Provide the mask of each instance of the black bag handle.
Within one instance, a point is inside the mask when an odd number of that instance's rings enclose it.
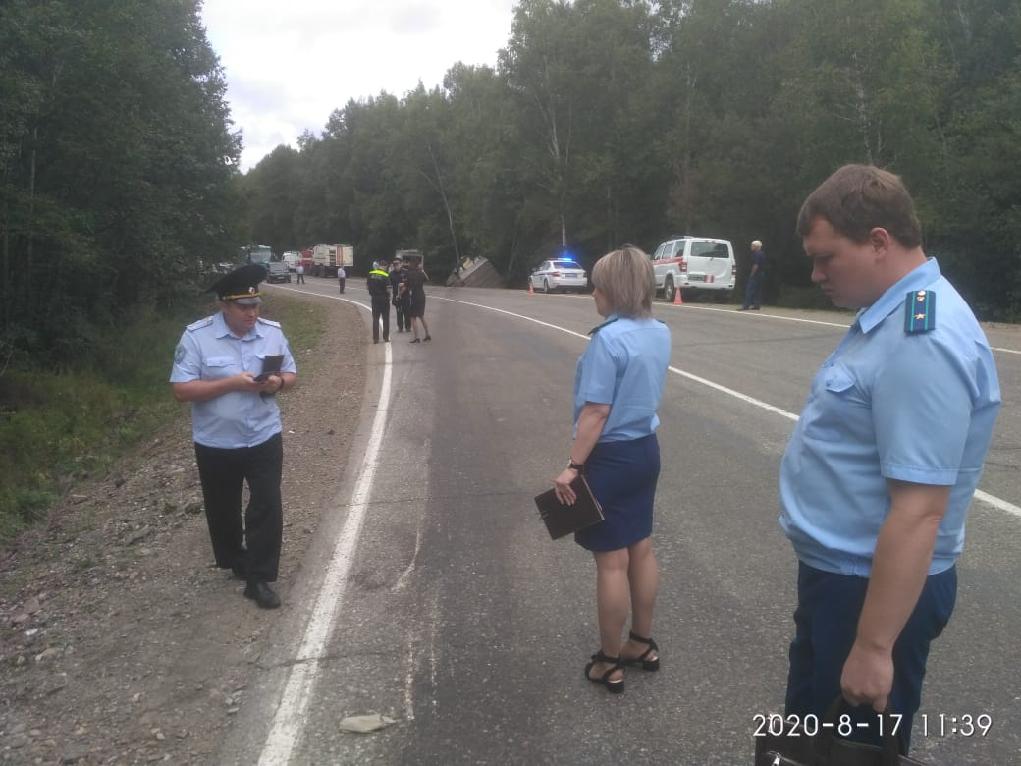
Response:
[[[851,706],[842,694],[838,694],[825,713],[823,721],[833,725],[824,727],[816,740],[814,751],[816,761],[823,764],[827,763],[835,740],[837,736],[837,722],[842,712],[850,711]],[[881,753],[883,766],[899,766],[901,753],[899,739],[884,726]]]

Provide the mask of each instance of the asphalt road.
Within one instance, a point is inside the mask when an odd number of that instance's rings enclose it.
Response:
[[[372,366],[359,441],[341,491],[291,598],[289,627],[278,635],[261,684],[264,705],[246,710],[221,762],[255,763],[562,764],[751,764],[753,716],[781,710],[794,596],[796,561],[776,523],[778,461],[815,369],[834,348],[851,316],[835,312],[739,312],[706,304],[655,307],[673,333],[672,367],[660,412],[663,469],[658,489],[654,541],[663,573],[654,634],[662,649],[663,669],[654,675],[629,670],[625,694],[613,697],[582,679],[583,664],[597,647],[593,562],[573,541],[550,542],[531,502],[565,462],[570,439],[572,382],[585,333],[599,322],[591,298],[464,289],[430,290],[427,311],[433,342],[413,345],[394,331],[393,343],[370,346]],[[954,619],[933,648],[922,708],[929,731],[916,719],[913,754],[934,766],[1021,763],[1021,564],[1016,552],[1021,533],[1019,372],[1021,327],[990,327],[1005,402],[981,487],[994,501],[973,503]],[[339,731],[344,716],[376,712],[397,721],[381,732],[359,736]],[[993,726],[985,737],[951,732],[950,717],[990,715]],[[307,285],[275,288],[336,300],[335,281],[310,279]],[[357,280],[350,280],[346,298],[368,304]]]

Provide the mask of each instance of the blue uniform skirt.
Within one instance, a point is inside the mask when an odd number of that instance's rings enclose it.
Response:
[[[584,474],[596,499],[601,503],[605,517],[604,521],[575,533],[575,541],[587,550],[601,552],[622,549],[651,535],[655,492],[660,469],[660,452],[656,434],[633,440],[598,443],[587,460]]]

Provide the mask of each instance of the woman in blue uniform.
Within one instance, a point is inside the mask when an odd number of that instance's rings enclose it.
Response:
[[[597,597],[600,649],[585,667],[586,678],[616,693],[623,690],[623,666],[636,665],[651,671],[659,669],[658,647],[651,637],[653,610],[660,575],[651,542],[654,496],[660,468],[659,448],[655,432],[659,424],[657,413],[669,363],[671,344],[669,328],[650,316],[656,281],[649,257],[637,247],[626,245],[598,260],[592,272],[596,310],[607,320],[591,332],[592,338],[577,364],[574,392],[574,437],[567,466],[554,481],[559,500],[571,505],[576,497],[569,484],[582,471],[604,510],[605,520],[576,534],[576,542],[594,554],[597,570]],[[631,628],[627,642],[620,639],[630,610]]]

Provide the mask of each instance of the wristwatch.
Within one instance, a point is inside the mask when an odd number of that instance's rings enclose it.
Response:
[[[569,456],[568,468],[580,471],[584,468],[584,463],[575,463]]]

